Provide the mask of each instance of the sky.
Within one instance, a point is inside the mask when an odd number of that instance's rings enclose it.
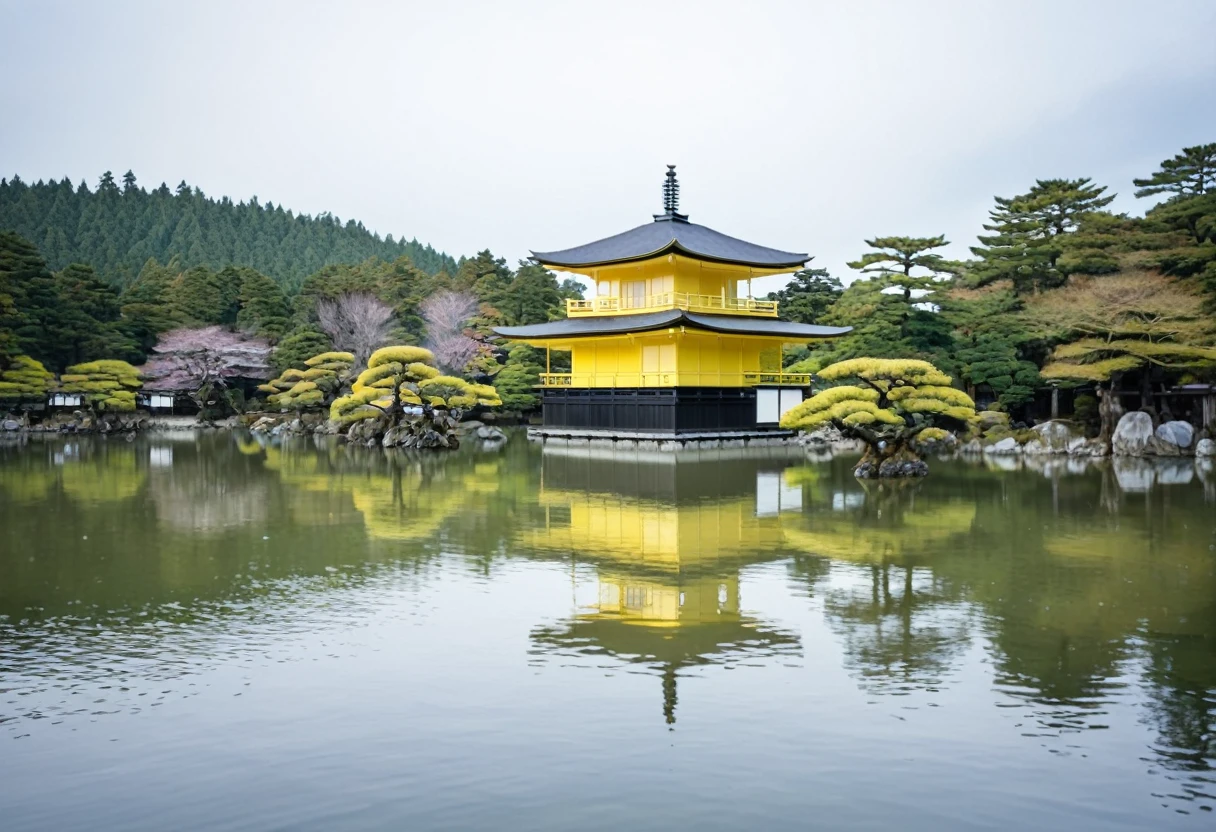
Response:
[[[1039,178],[1088,176],[1119,194],[1112,209],[1143,214],[1131,183],[1185,146],[1216,141],[1216,4],[1213,0],[954,2],[493,2],[19,2],[0,0],[0,175],[96,181],[101,172],[133,170],[145,188],[185,180],[210,196],[267,200],[299,212],[354,218],[378,233],[418,239],[459,257],[487,248],[513,263],[530,251],[570,247],[631,228],[660,211],[664,166],[678,165],[682,209],[694,221],[759,244],[803,252],[847,282],[855,273],[846,266],[874,235],[948,236],[948,256],[966,257],[996,195],[1023,193]]]

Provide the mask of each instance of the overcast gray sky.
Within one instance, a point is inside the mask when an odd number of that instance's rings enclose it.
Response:
[[[514,262],[530,249],[559,249],[625,230],[658,211],[665,163],[678,164],[684,209],[694,220],[757,243],[807,252],[843,278],[867,236],[948,234],[954,256],[965,256],[995,195],[1022,192],[1037,178],[1090,176],[1121,194],[1113,208],[1142,213],[1130,182],[1185,145],[1216,141],[1216,0],[1130,2],[690,2],[530,3],[0,2],[0,174],[95,180],[102,171],[133,169],[145,187],[185,180],[212,196],[269,200],[295,210],[357,219],[380,233],[415,237],[458,256],[487,247]]]

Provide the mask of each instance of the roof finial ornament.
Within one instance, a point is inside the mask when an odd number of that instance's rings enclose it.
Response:
[[[669,164],[663,187],[664,214],[655,216],[655,221],[672,220],[687,221],[688,216],[678,213],[679,201],[679,185],[675,171],[675,165]]]

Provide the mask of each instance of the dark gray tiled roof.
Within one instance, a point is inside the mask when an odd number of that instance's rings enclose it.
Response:
[[[515,339],[554,339],[650,331],[680,325],[696,329],[732,334],[787,337],[793,340],[841,336],[851,331],[852,327],[832,327],[804,324],[757,317],[695,314],[679,310],[669,310],[635,315],[597,316],[571,318],[534,325],[494,328],[494,332],[505,337]]]
[[[662,215],[654,221],[616,235],[566,250],[546,252],[532,252],[533,259],[548,266],[582,267],[642,259],[673,251],[712,261],[768,268],[800,268],[810,259],[807,253],[788,252],[765,247],[731,237],[704,226]]]

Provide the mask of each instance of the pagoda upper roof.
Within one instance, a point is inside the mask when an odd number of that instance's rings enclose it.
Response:
[[[705,226],[689,222],[681,215],[671,213],[656,216],[654,221],[613,236],[565,250],[531,253],[536,262],[553,267],[585,267],[614,264],[646,259],[674,252],[702,260],[769,269],[778,268],[799,269],[810,259],[808,254],[769,248],[728,236]]]
[[[676,309],[648,313],[570,318],[532,325],[496,327],[493,331],[505,337],[515,339],[557,339],[641,332],[680,326],[720,333],[769,337],[786,337],[795,340],[841,336],[851,331],[851,327],[831,327],[753,317],[699,314]]]

